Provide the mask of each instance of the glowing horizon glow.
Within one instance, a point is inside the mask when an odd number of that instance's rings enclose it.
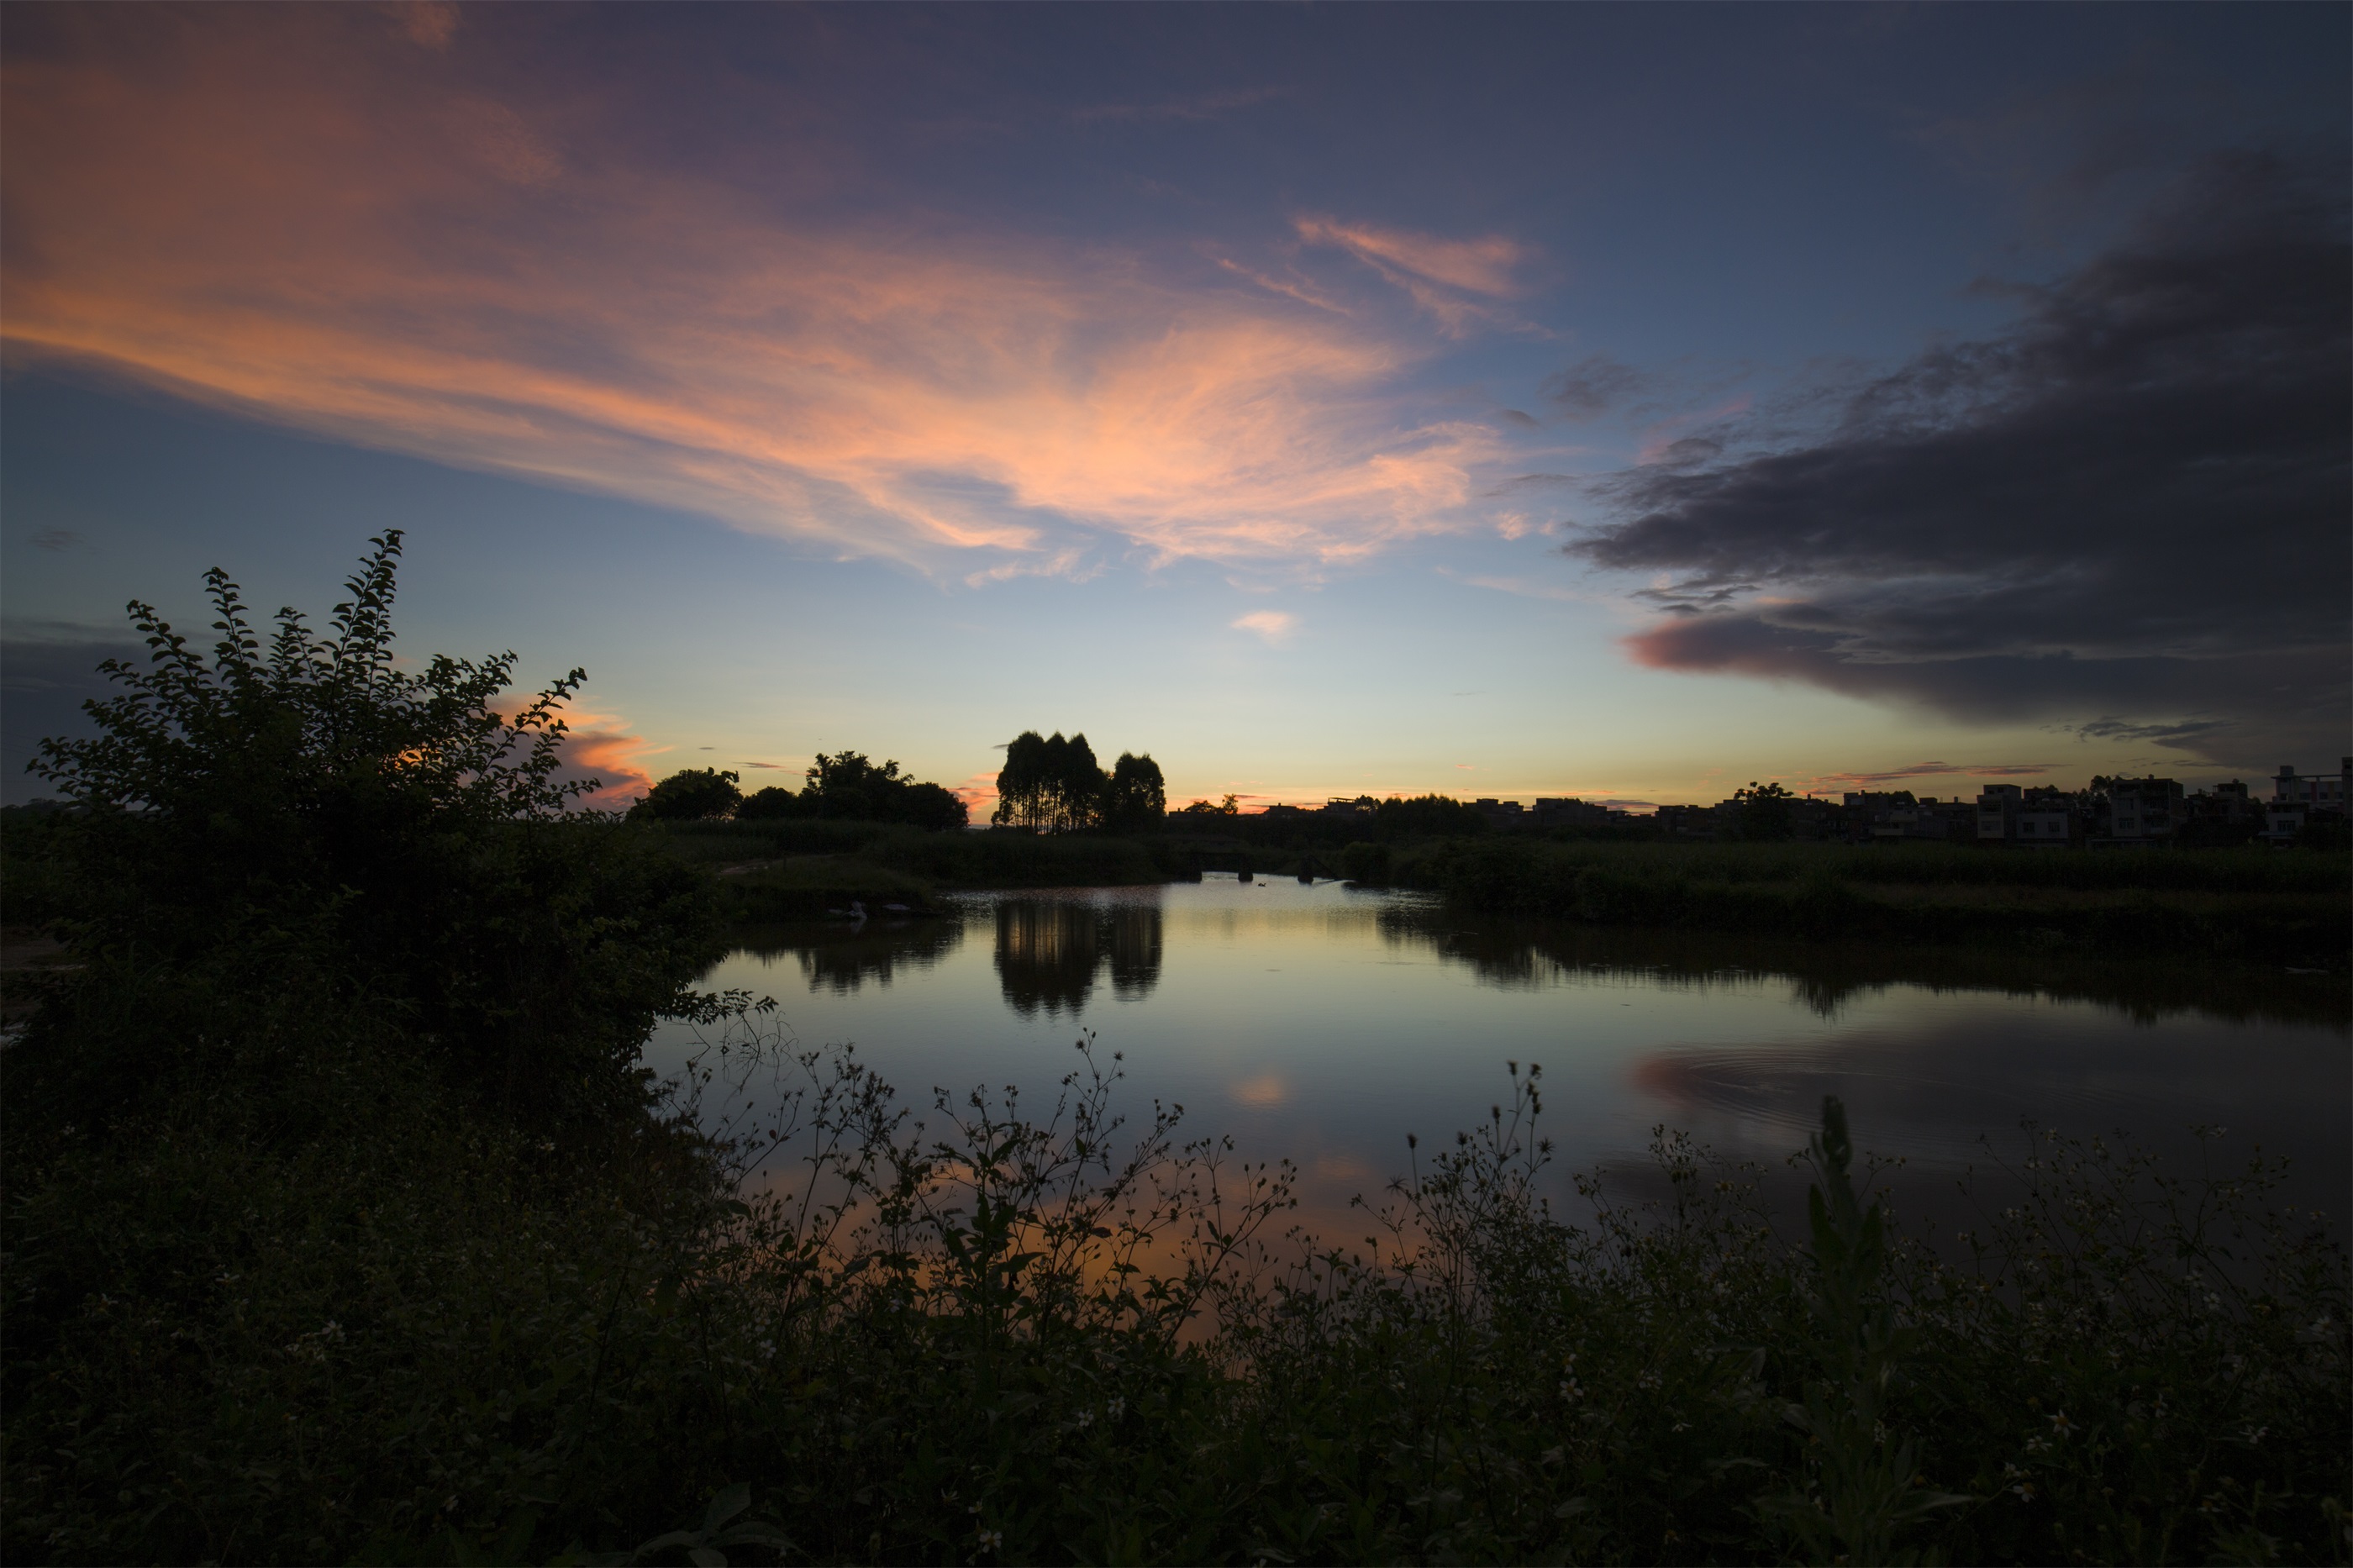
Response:
[[[317,605],[376,527],[412,530],[403,632],[436,645],[515,647],[527,668],[593,666],[566,762],[619,805],[668,767],[717,765],[789,785],[810,753],[851,746],[948,785],[985,821],[1005,736],[1060,728],[1156,756],[1173,804],[1448,794],[1652,805],[1719,800],[1752,778],[1816,790],[2165,771],[2196,783],[2347,749],[2316,562],[2339,547],[2309,501],[2281,502],[2279,561],[2244,552],[2224,593],[2201,557],[2120,548],[2099,502],[2131,515],[2134,418],[2106,418],[2105,445],[2053,440],[2082,380],[2036,376],[2061,300],[2130,324],[2138,304],[2099,281],[2189,259],[2161,222],[2189,173],[2222,158],[2249,221],[2206,226],[2246,257],[2278,259],[2253,172],[2276,151],[2345,142],[2347,16],[2329,10],[2071,12],[1727,12],[1706,30],[1636,10],[760,8],[69,6],[12,6],[0,70],[5,561],[11,764],[72,710],[127,593],[164,605],[216,563],[278,602]],[[2334,447],[2224,433],[2215,471],[2323,473]],[[1996,411],[1961,447],[1897,439],[1903,419],[1949,432],[1969,397]],[[2229,296],[2189,366],[2265,302]],[[1927,447],[1981,465],[1958,489],[1919,465]],[[2329,319],[2308,312],[2262,341],[2323,342]],[[2047,500],[2031,521],[2000,509],[2021,487]]]

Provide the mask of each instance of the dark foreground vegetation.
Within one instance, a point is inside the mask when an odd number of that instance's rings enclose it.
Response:
[[[1515,1068],[1491,1121],[1413,1163],[1349,1238],[1293,1236],[1285,1171],[1241,1167],[1166,1112],[1123,1125],[1113,1057],[1084,1047],[1049,1105],[980,1094],[908,1110],[851,1057],[794,1054],[747,1001],[691,989],[716,943],[714,881],[635,828],[562,812],[552,745],[562,688],[508,721],[491,711],[507,661],[395,668],[386,626],[396,539],[364,570],[324,638],[290,620],[265,644],[220,585],[223,646],[208,659],[151,623],[161,658],[102,713],[100,740],[49,749],[50,778],[88,810],[48,819],[33,855],[35,908],[74,957],[0,1058],[5,1193],[0,1557],[30,1562],[1568,1561],[2343,1562],[2349,1345],[2346,1262],[2314,1216],[2277,1206],[2270,1162],[2168,1174],[2126,1152],[2038,1134],[2012,1172],[2028,1194],[1934,1247],[1875,1201],[1834,1103],[1811,1150],[1812,1211],[1776,1226],[1756,1178],[1662,1136],[1668,1201],[1631,1205],[1588,1181],[1570,1209],[1548,1205],[1537,1072]],[[636,1048],[662,1015],[701,1019],[715,1044],[686,1084],[650,1083]],[[705,1133],[697,1095],[751,1073],[785,1075],[776,1121]]]

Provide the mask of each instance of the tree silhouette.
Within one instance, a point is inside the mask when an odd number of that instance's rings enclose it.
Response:
[[[1123,752],[1113,768],[1104,795],[1103,819],[1114,831],[1133,831],[1156,826],[1166,816],[1166,786],[1160,769],[1148,753],[1141,757]]]
[[[738,774],[732,771],[700,769],[681,771],[654,784],[649,794],[631,807],[628,816],[635,820],[694,820],[723,819],[733,816],[742,801]]]

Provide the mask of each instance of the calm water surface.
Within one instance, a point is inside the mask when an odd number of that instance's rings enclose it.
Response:
[[[2353,1180],[2348,1001],[2343,981],[2289,974],[2203,978],[2178,964],[2143,969],[1641,933],[1469,920],[1409,896],[1213,876],[1199,884],[965,897],[950,919],[754,931],[704,982],[776,997],[786,1032],[805,1047],[849,1043],[920,1107],[934,1088],[1021,1085],[1027,1100],[1050,1099],[1082,1030],[1124,1057],[1123,1104],[1146,1115],[1154,1099],[1183,1104],[1191,1131],[1232,1133],[1247,1158],[1290,1156],[1301,1169],[1303,1208],[1327,1225],[1407,1166],[1406,1134],[1450,1140],[1507,1093],[1506,1061],[1543,1064],[1547,1128],[1565,1169],[1614,1168],[1638,1185],[1652,1127],[1666,1122],[1734,1158],[1774,1162],[1803,1142],[1825,1092],[1844,1097],[1862,1145],[1907,1159],[1906,1197],[1927,1208],[1962,1168],[2020,1151],[2021,1117],[2072,1132],[2121,1132],[2178,1163],[2199,1158],[2192,1125],[2221,1125],[2238,1154],[2255,1142],[2297,1160],[2296,1198],[2337,1212]],[[651,1065],[674,1073],[694,1047],[693,1031],[673,1026],[656,1038]]]

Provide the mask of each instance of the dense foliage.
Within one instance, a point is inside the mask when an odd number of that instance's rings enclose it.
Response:
[[[400,534],[380,538],[322,637],[287,608],[265,646],[225,574],[208,575],[217,639],[209,658],[142,603],[129,609],[153,652],[149,668],[108,661],[121,695],[89,704],[97,736],[44,742],[37,767],[78,808],[55,821],[46,858],[61,894],[53,922],[89,968],[10,1052],[17,1081],[83,1125],[228,1045],[201,1020],[243,995],[310,991],[398,1018],[405,1047],[515,1111],[550,1121],[600,1119],[641,1099],[637,1047],[658,1015],[697,1007],[689,982],[717,949],[713,910],[695,875],[604,818],[565,810],[596,781],[560,781],[561,705],[583,677],[579,670],[503,713],[514,655],[473,661],[435,657],[413,673],[395,663],[390,619]]]
[[[739,820],[771,824],[797,821],[853,822],[904,825],[933,832],[965,827],[969,811],[961,798],[943,785],[913,779],[894,759],[877,764],[861,752],[846,750],[832,755],[819,753],[806,773],[807,786],[798,793],[778,785],[756,790],[733,813]]]
[[[1165,780],[1153,758],[1123,752],[1109,773],[1101,769],[1084,735],[1041,737],[1033,731],[1024,732],[1008,744],[1007,760],[996,781],[1000,801],[992,819],[995,824],[1057,833],[1103,827],[1125,832],[1148,830],[1166,816]]]
[[[707,768],[684,770],[659,781],[629,810],[630,820],[646,822],[723,820],[736,815],[744,802],[739,775],[735,771]]]

